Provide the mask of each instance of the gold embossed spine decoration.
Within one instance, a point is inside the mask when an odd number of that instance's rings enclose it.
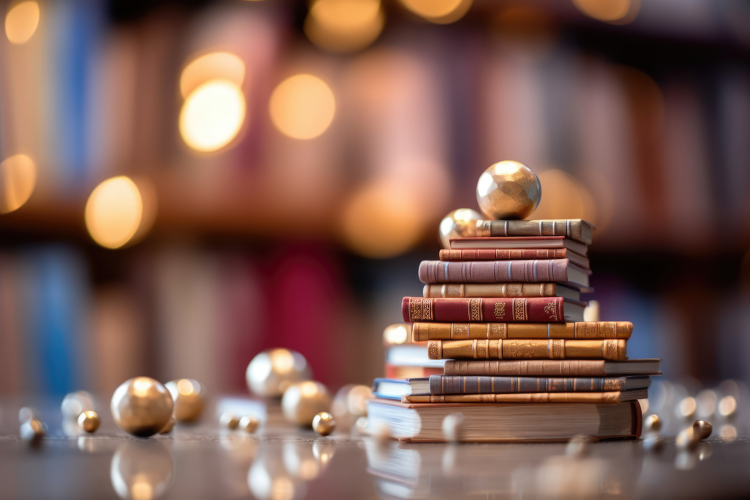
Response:
[[[442,341],[429,341],[428,344],[428,359],[443,359],[443,348]]]
[[[592,340],[573,340],[557,339],[551,340],[535,339],[512,339],[508,340],[494,339],[476,339],[472,340],[444,341],[430,341],[430,346],[434,343],[440,345],[434,349],[428,346],[430,359],[442,359],[431,357],[439,352],[445,359],[589,359],[602,359],[620,361],[627,359],[626,352],[626,341],[622,339]]]

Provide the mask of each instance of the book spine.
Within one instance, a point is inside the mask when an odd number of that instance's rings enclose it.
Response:
[[[604,360],[488,360],[447,360],[444,369],[444,375],[477,376],[580,376],[605,376]]]
[[[563,359],[567,358],[600,359],[621,361],[626,359],[626,339],[591,340],[523,340],[484,339],[484,340],[428,341],[428,355],[430,359],[516,359],[520,358],[535,359]]]
[[[472,322],[489,321],[528,322],[564,322],[564,299],[560,297],[540,298],[495,298],[491,299],[475,298],[426,298],[404,297],[402,301],[402,314],[405,322],[426,321],[468,321]]]
[[[577,218],[576,220],[545,220],[527,221],[511,220],[477,221],[477,237],[529,236],[564,236],[576,241],[587,244],[591,244],[591,236],[588,228],[584,229],[585,222]]]
[[[424,286],[423,296],[427,298],[495,298],[518,297],[552,297],[556,296],[556,284],[552,283],[527,284],[521,283],[494,283],[492,284],[428,284]]]
[[[569,393],[527,393],[505,394],[474,394],[452,395],[426,395],[402,396],[402,402],[407,403],[615,403],[619,402],[620,392]]]
[[[440,375],[444,372],[442,368],[394,365],[386,364],[385,367],[385,374],[386,378],[393,378],[397,379],[404,378],[422,378],[429,377],[433,375]]]
[[[420,281],[425,284],[438,283],[486,283],[519,282],[525,283],[534,282],[568,282],[567,272],[568,260],[563,259],[549,260],[467,261],[456,262],[426,261],[420,262],[419,273]]]
[[[435,340],[505,339],[629,339],[632,333],[633,325],[629,322],[586,322],[564,323],[443,323],[436,322],[431,323],[417,322],[412,325],[412,342],[421,342]]]
[[[567,249],[441,249],[440,254],[440,261],[459,261],[482,260],[522,260],[545,259],[562,259],[567,258]]]
[[[610,392],[623,390],[625,379],[621,377],[617,378],[606,378],[596,377],[578,378],[516,377],[470,376],[456,376],[436,375],[429,378],[430,393],[434,395],[463,394],[497,394],[520,393],[569,392]]]

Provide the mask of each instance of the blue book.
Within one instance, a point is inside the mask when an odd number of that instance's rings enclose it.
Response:
[[[402,396],[430,394],[429,387],[429,378],[391,379],[393,378],[375,378],[373,384],[373,395],[378,398],[382,399],[399,400],[400,402]]]

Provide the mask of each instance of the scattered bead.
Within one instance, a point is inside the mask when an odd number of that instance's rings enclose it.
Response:
[[[476,236],[476,225],[477,221],[482,219],[481,215],[473,209],[461,208],[448,213],[441,221],[439,225],[439,233],[441,242],[444,248],[450,248],[450,239]]]
[[[172,416],[164,427],[160,430],[158,434],[162,434],[162,435],[171,433],[177,420],[174,416]]]
[[[582,435],[577,435],[570,439],[566,446],[565,453],[567,456],[574,457],[583,457],[589,454],[590,450],[590,443],[592,442],[592,438],[590,436]]]
[[[172,416],[174,407],[173,400],[168,390],[160,382],[148,377],[135,377],[124,382],[114,392],[110,406],[115,423],[123,430],[138,437],[147,437],[155,434],[165,427]]]
[[[280,397],[291,384],[300,381],[309,379],[311,375],[311,370],[304,356],[297,352],[282,348],[276,348],[261,352],[252,359],[246,370],[246,383],[251,393],[266,397]]]
[[[237,429],[240,419],[234,414],[230,412],[224,412],[220,417],[220,424],[225,427],[231,430]]]
[[[655,414],[647,416],[644,420],[643,424],[645,432],[657,432],[661,430],[661,419]]]
[[[254,434],[259,425],[259,421],[256,417],[247,415],[242,417],[239,421],[239,428],[244,431],[250,434]]]
[[[693,430],[697,436],[698,440],[703,440],[708,438],[711,434],[713,429],[712,424],[704,420],[696,420],[693,425]]]
[[[93,397],[86,391],[78,391],[67,394],[64,398],[61,404],[61,410],[63,417],[73,421],[77,420],[79,415],[85,411],[94,409]]]
[[[322,383],[310,380],[292,384],[284,393],[281,402],[282,409],[284,417],[290,422],[300,426],[310,427],[316,414],[320,412],[329,412],[331,405],[331,396],[328,390]]]
[[[22,407],[19,411],[18,415],[19,419],[19,424],[22,424],[30,420],[35,419],[39,420],[39,412],[35,408],[26,406],[28,407]]]
[[[101,422],[99,417],[97,413],[93,410],[89,410],[83,412],[79,415],[77,420],[78,424],[82,429],[88,433],[94,433],[99,427]]]
[[[21,438],[32,446],[36,446],[40,444],[45,434],[44,424],[40,420],[32,419],[23,423],[20,427],[20,434]]]
[[[315,431],[322,436],[326,436],[332,433],[336,426],[336,422],[331,414],[327,412],[320,412],[313,417],[312,426]]]
[[[448,415],[442,420],[442,429],[444,437],[447,442],[459,442],[462,440],[464,431],[464,416],[460,413],[456,412]]]
[[[165,386],[169,391],[174,401],[174,416],[177,421],[188,423],[196,421],[201,415],[205,405],[206,391],[202,384],[195,380],[191,379],[177,379],[166,383]]]
[[[676,441],[676,445],[678,449],[683,450],[693,450],[697,445],[700,441],[700,439],[692,426],[681,431],[677,436]]]

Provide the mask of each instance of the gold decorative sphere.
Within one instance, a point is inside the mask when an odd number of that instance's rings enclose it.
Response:
[[[442,420],[442,429],[444,437],[447,442],[459,442],[462,440],[464,431],[464,416],[460,413],[456,412],[448,415]]]
[[[242,417],[239,421],[239,428],[247,433],[252,434],[256,431],[259,425],[259,420],[253,416],[247,415]]]
[[[176,419],[173,415],[167,423],[159,432],[159,434],[163,434],[162,435],[171,433],[176,423]]]
[[[703,420],[696,420],[693,424],[693,429],[699,440],[703,440],[708,438],[712,433],[713,428],[711,423],[707,421]]]
[[[303,381],[291,385],[284,393],[281,402],[282,410],[284,415],[287,420],[298,425],[310,427],[316,414],[320,412],[329,412],[331,404],[331,396],[327,388],[319,382],[315,381]]]
[[[225,427],[231,430],[235,430],[239,425],[240,419],[234,414],[230,412],[226,411],[226,412],[222,413],[219,420],[221,426]]]
[[[99,427],[101,422],[99,417],[97,413],[93,410],[89,410],[83,412],[79,415],[77,420],[78,424],[85,432],[90,433],[94,433]]]
[[[94,409],[93,397],[86,391],[78,391],[67,394],[64,398],[61,405],[61,409],[63,417],[73,421],[77,420],[80,414],[85,411]]]
[[[120,498],[136,500],[147,499],[155,499],[163,495],[171,485],[174,477],[174,461],[167,447],[157,440],[129,440],[120,446],[114,454],[110,466],[110,477],[113,488]]]
[[[198,381],[191,379],[179,379],[170,381],[165,384],[171,395],[174,402],[174,416],[177,421],[186,423],[196,421],[201,415],[205,405],[206,393],[205,388]]]
[[[39,419],[29,419],[20,426],[20,435],[23,440],[34,446],[39,445],[46,433],[44,424]]]
[[[524,219],[530,216],[538,206],[541,199],[541,184],[536,174],[528,167],[520,162],[512,161],[501,161],[490,166],[479,178],[476,191],[477,199],[481,211],[491,220],[504,219]]]
[[[472,237],[477,235],[476,222],[482,220],[482,216],[474,210],[465,208],[461,208],[448,213],[441,221],[439,225],[439,232],[441,243],[444,248],[450,248],[450,239],[455,238]]]
[[[326,436],[330,434],[334,431],[336,426],[336,422],[331,414],[327,412],[318,412],[313,419],[312,424],[314,431],[323,436]]]
[[[168,422],[172,416],[174,405],[170,392],[160,382],[148,377],[135,377],[124,382],[116,389],[112,397],[110,408],[115,422],[122,430],[139,437],[147,437],[158,433]]]
[[[646,432],[656,432],[660,431],[661,427],[661,421],[655,413],[646,417],[643,422],[643,427]]]
[[[304,356],[297,352],[282,348],[277,348],[264,351],[255,356],[248,366],[246,372],[246,382],[251,393],[266,397],[280,397],[292,383],[307,380],[311,377],[311,370]]]

